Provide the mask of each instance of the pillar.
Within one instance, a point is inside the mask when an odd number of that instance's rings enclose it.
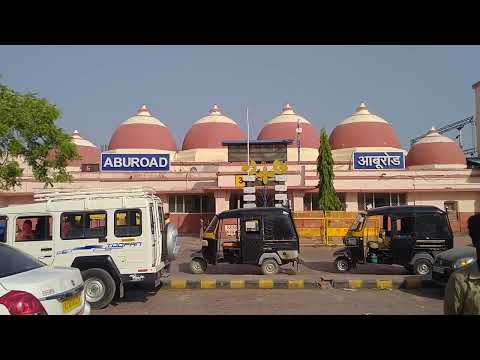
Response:
[[[475,113],[474,113],[476,129],[476,144],[477,156],[480,156],[480,80],[471,87],[474,89],[475,93]]]
[[[230,192],[226,191],[219,191],[214,193],[215,199],[215,210],[217,214],[223,211],[228,210],[229,210],[229,206]]]
[[[304,210],[304,198],[303,200],[305,193],[303,192],[294,192],[293,195],[293,211],[296,212],[303,212]]]
[[[345,196],[346,210],[348,212],[356,212],[359,210],[358,207],[358,194],[356,193],[351,192],[347,192]]]

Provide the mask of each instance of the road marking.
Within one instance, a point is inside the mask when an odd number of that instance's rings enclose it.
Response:
[[[376,280],[377,288],[380,289],[391,289],[393,288],[393,284],[392,280]]]
[[[358,288],[362,288],[363,284],[363,280],[359,279],[352,279],[354,280],[349,280],[349,288],[354,289]]]
[[[288,283],[288,288],[297,288],[303,289],[304,287],[304,280],[289,280]]]
[[[231,280],[230,283],[230,288],[235,289],[244,289],[245,287],[245,281],[243,280]]]
[[[170,284],[170,287],[174,289],[185,289],[186,287],[186,280],[172,280]]]
[[[216,280],[201,280],[201,288],[204,289],[212,289],[216,288]]]
[[[259,280],[259,288],[268,288],[272,289],[273,287],[273,280],[267,279],[261,279],[263,280]]]

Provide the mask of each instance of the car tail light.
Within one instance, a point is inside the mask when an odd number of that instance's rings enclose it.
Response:
[[[7,308],[11,315],[47,315],[47,313],[42,305],[38,299],[30,293],[21,291],[10,291],[10,292],[1,297],[0,298],[0,304],[4,305]]]

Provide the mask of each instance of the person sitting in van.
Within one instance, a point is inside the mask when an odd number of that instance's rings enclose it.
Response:
[[[23,222],[21,231],[17,236],[17,240],[20,241],[26,241],[33,240],[33,235],[32,224],[31,220],[28,219]]]

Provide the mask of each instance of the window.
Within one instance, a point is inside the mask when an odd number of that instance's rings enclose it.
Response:
[[[308,193],[304,195],[304,211],[316,211],[320,210],[319,203],[319,196],[318,192],[314,192],[316,193]],[[346,206],[345,201],[345,193],[336,193],[339,198],[342,204],[342,208],[345,210]]]
[[[28,271],[45,266],[45,264],[31,256],[12,247],[6,245],[0,244],[0,278],[6,277]]]
[[[41,241],[52,240],[52,216],[23,216],[16,219],[16,242],[25,241]]]
[[[456,201],[445,201],[444,203],[444,207],[449,217],[458,218],[458,202]]]
[[[358,193],[358,206],[359,210],[367,210],[373,208],[385,206],[391,206],[406,205],[406,194],[404,193],[401,194],[397,193]]]
[[[415,231],[418,237],[428,237],[432,239],[447,239],[450,235],[448,224],[445,216],[441,214],[426,214],[416,216]]]
[[[169,213],[215,213],[215,199],[213,195],[180,195],[176,196],[169,196]]]
[[[116,237],[120,237],[139,236],[142,234],[142,215],[141,210],[137,209],[130,210],[119,210],[115,211],[115,216],[114,233]]]
[[[185,213],[200,213],[201,211],[201,196],[189,195],[184,197],[185,207]]]
[[[296,238],[296,237],[290,218],[288,214],[283,213],[282,215],[268,216],[264,218],[264,228],[265,240],[291,240]]]
[[[259,232],[260,230],[260,220],[256,219],[251,219],[253,220],[246,220],[245,223],[245,231],[248,232]]]
[[[210,213],[214,214],[216,211],[215,199],[213,195],[206,195],[202,196],[202,213]]]
[[[73,213],[62,213],[61,218],[61,238],[65,240],[96,238],[105,237],[107,234],[107,217],[105,212],[77,212]]]
[[[4,243],[6,242],[7,234],[7,217],[5,216],[1,216],[0,219],[0,243]]]

